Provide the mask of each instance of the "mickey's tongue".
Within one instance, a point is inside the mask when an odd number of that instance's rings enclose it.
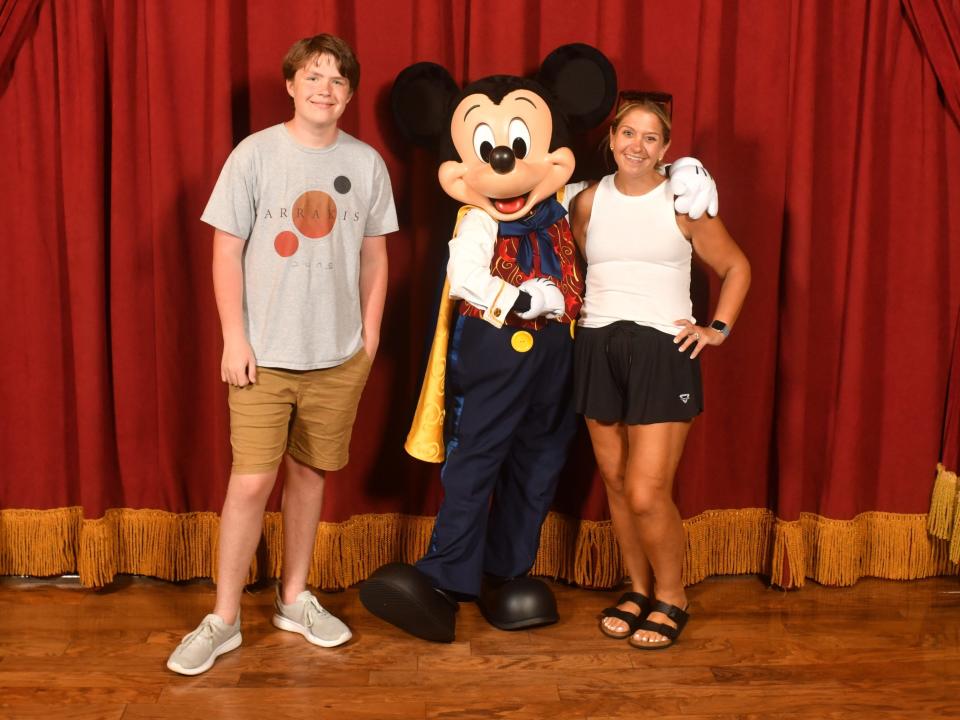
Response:
[[[497,210],[504,214],[512,214],[518,212],[524,205],[526,200],[526,196],[518,196],[518,197],[503,199],[494,199],[493,203]]]

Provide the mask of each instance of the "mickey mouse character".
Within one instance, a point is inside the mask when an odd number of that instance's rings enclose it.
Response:
[[[505,75],[483,78],[460,91],[446,69],[431,63],[418,63],[400,72],[390,95],[394,114],[406,138],[414,144],[439,146],[442,161],[437,175],[446,194],[464,203],[451,241],[444,296],[460,304],[443,303],[417,414],[406,447],[416,458],[445,463],[441,473],[444,495],[426,554],[414,566],[395,562],[377,569],[360,587],[360,599],[369,611],[417,637],[446,643],[454,640],[457,601],[475,598],[487,621],[501,629],[520,629],[557,622],[556,601],[547,585],[527,575],[535,560],[543,522],[550,507],[576,424],[571,399],[573,325],[583,300],[584,274],[566,215],[571,200],[586,184],[567,185],[576,164],[568,142],[570,129],[581,131],[597,125],[608,115],[618,94],[615,70],[603,54],[588,45],[576,44],[557,48],[542,64],[537,80]],[[684,183],[685,203],[694,197],[698,217],[716,195],[710,176],[692,166]]]

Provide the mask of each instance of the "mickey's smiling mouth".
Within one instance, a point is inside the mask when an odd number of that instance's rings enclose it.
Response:
[[[503,198],[499,199],[493,198],[490,199],[495,208],[501,213],[508,215],[515,213],[522,209],[526,203],[529,193],[523,195],[510,198]]]

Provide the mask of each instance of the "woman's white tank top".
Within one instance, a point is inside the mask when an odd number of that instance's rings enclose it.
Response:
[[[585,250],[587,265],[585,298],[578,323],[585,327],[601,327],[619,320],[629,320],[675,335],[680,329],[673,321],[685,318],[694,322],[690,292],[692,246],[677,226],[670,183],[666,180],[652,190],[640,196],[623,195],[615,186],[612,174],[601,179],[594,196],[590,220],[586,233]]]

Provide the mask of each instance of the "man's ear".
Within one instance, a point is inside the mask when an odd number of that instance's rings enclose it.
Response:
[[[447,125],[450,103],[459,93],[459,88],[445,68],[434,63],[422,62],[407,67],[399,73],[391,89],[390,102],[395,121],[404,138],[411,144],[435,149],[440,141],[450,131]]]
[[[545,57],[537,78],[552,94],[556,100],[558,108],[567,118],[574,132],[581,132],[597,126],[607,117],[617,98],[617,80],[615,68],[601,51],[587,44],[578,43],[561,46]]]

